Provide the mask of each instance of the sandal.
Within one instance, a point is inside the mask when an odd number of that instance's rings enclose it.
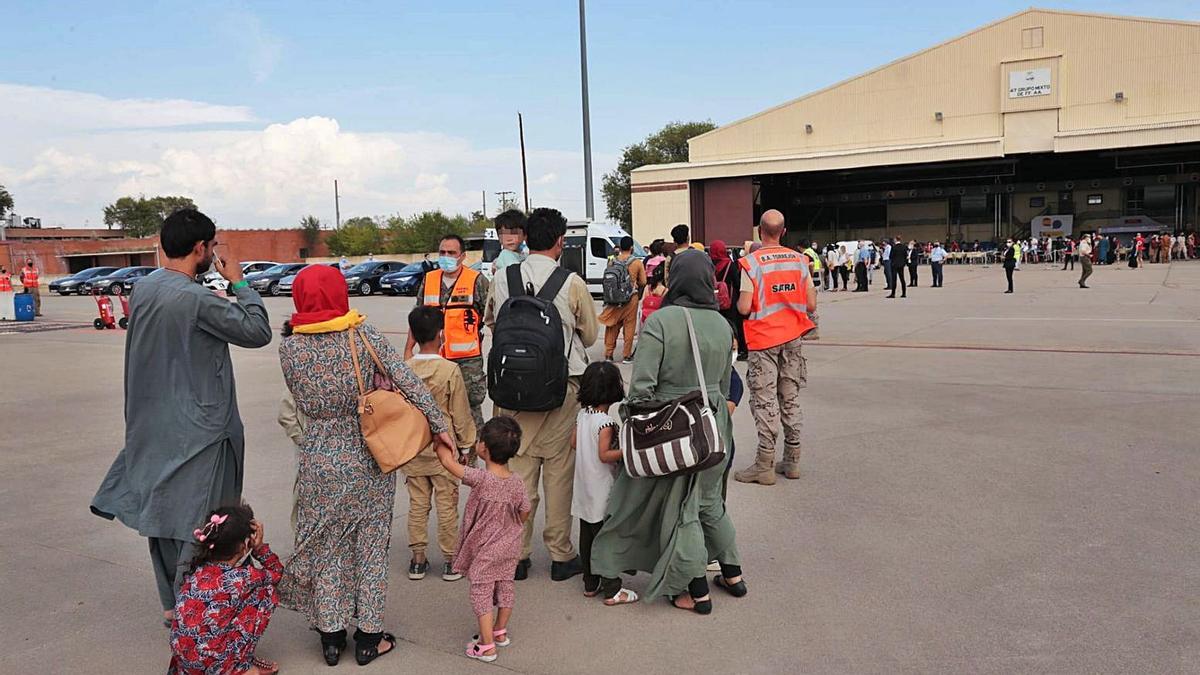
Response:
[[[332,667],[338,665],[342,651],[346,648],[347,643],[346,638],[346,631],[343,629],[338,631],[330,632],[319,631],[321,639],[323,657],[327,665]]]
[[[355,654],[358,665],[365,666],[381,656],[391,653],[396,650],[397,640],[393,634],[384,632],[380,638],[372,644],[367,645],[360,641],[359,634],[356,634],[356,647]],[[380,652],[378,648],[381,641],[387,641],[391,646],[387,651]]]
[[[469,658],[489,663],[495,661],[497,658],[495,651],[496,644],[480,644],[476,642],[469,645],[466,650],[466,654]],[[492,651],[492,654],[487,654],[488,651]]]
[[[713,605],[710,597],[706,595],[701,599],[697,599],[691,598],[694,607],[687,607],[678,605],[676,600],[682,597],[691,597],[686,595],[667,596],[673,606],[680,610],[691,611],[701,615],[708,615],[712,613]]]
[[[595,597],[599,593],[601,584],[598,580],[594,588],[589,589],[586,581],[584,584],[584,588],[583,595],[588,598]]]
[[[259,669],[259,671],[265,675],[273,675],[279,672],[279,666],[277,663],[256,657],[253,657],[252,662],[253,666]]]
[[[508,647],[511,643],[511,639],[507,637],[507,629],[501,629],[497,630],[493,630],[493,642],[496,647]],[[480,640],[480,636],[478,634],[473,636],[472,641],[468,643],[468,647],[474,644],[478,644]]]
[[[605,606],[613,606],[636,603],[640,598],[633,590],[622,588],[612,597],[604,600]]]
[[[729,593],[731,595],[738,598],[744,597],[748,591],[745,581],[741,579],[738,583],[731,584],[721,575],[717,575],[712,579],[713,584]]]

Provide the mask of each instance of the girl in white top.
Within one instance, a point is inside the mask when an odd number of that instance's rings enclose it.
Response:
[[[580,551],[583,567],[584,596],[589,597],[600,595],[608,606],[632,603],[639,599],[635,592],[621,587],[621,580],[598,577],[591,570],[592,542],[600,530],[607,513],[609,494],[619,468],[621,452],[618,446],[617,423],[609,414],[610,406],[622,400],[625,395],[620,371],[613,363],[605,361],[589,364],[582,375],[578,396],[581,409],[577,416],[575,447],[576,455],[571,514],[580,519]]]

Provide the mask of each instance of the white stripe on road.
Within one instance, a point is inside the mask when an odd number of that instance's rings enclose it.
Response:
[[[1158,323],[1199,323],[1200,319],[1138,319],[1116,318],[1084,318],[1062,317],[953,317],[954,319],[963,320],[996,321],[1040,321],[1057,322],[1070,321],[1085,322]]]

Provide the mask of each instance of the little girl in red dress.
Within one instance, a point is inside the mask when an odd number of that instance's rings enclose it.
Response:
[[[488,421],[481,429],[476,453],[485,461],[486,469],[466,467],[459,463],[448,447],[438,445],[437,453],[444,467],[471,489],[465,509],[453,565],[454,571],[466,575],[470,582],[470,595],[479,625],[479,632],[467,646],[466,656],[488,663],[497,660],[496,647],[511,645],[506,629],[514,602],[514,571],[521,553],[523,526],[532,509],[522,479],[507,468],[508,461],[518,453],[522,432],[513,417],[499,416]]]
[[[279,559],[263,541],[263,528],[247,505],[217,508],[202,526],[193,532],[200,550],[178,593],[171,633],[172,659],[167,673],[185,675],[270,675],[279,671],[276,664],[255,658],[255,649],[278,602],[275,588],[282,576],[283,567]],[[247,564],[251,556],[263,567]]]

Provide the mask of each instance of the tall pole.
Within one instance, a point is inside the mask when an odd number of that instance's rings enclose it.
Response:
[[[486,190],[481,190],[482,215],[485,220],[487,219]]]
[[[338,190],[338,182],[335,178],[334,182],[335,194],[335,216],[336,228],[340,230],[340,198]]]
[[[521,113],[518,111],[521,156],[525,211],[528,213],[530,208],[527,173],[526,155],[523,128],[523,119]]]
[[[588,90],[585,7],[585,0],[579,0],[580,46],[581,60],[582,115],[583,125],[584,160],[584,172],[586,216],[589,221],[594,220],[594,207],[590,123]]]

